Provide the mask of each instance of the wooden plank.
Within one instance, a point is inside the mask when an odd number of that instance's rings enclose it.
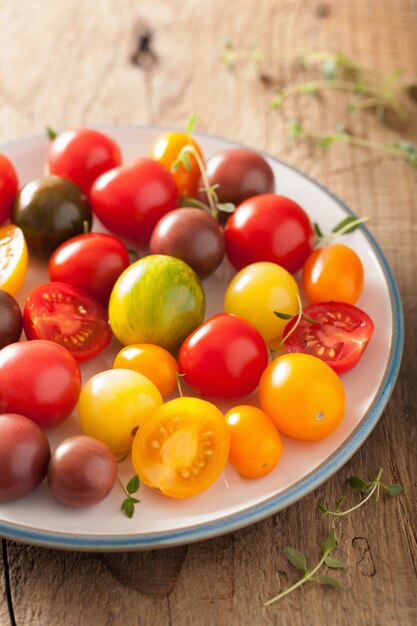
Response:
[[[367,65],[377,65],[386,72],[399,68],[416,77],[417,64],[414,52],[417,5],[411,0],[326,1],[242,0],[237,11],[235,4],[212,0],[203,5],[197,0],[183,0],[181,7],[167,0],[139,4],[133,0],[97,0],[94,13],[75,0],[61,0],[36,10],[31,0],[5,1],[0,4],[0,22],[3,26],[0,74],[0,137],[4,139],[40,131],[46,123],[62,128],[75,124],[122,123],[154,123],[183,126],[192,109],[198,112],[198,128],[264,149],[313,175],[343,198],[359,215],[372,214],[371,228],[391,264],[402,294],[407,334],[402,371],[389,407],[372,435],[348,465],[313,494],[278,515],[228,536],[183,548],[125,555],[92,555],[51,551],[9,543],[10,570],[17,623],[75,624],[132,623],[144,624],[241,625],[354,624],[360,626],[410,624],[417,620],[415,589],[416,448],[415,404],[417,296],[415,286],[415,261],[417,177],[414,169],[392,156],[340,145],[321,153],[304,141],[294,145],[287,141],[289,123],[295,116],[312,129],[332,130],[341,118],[347,118],[351,132],[388,141],[401,136],[417,143],[417,114],[405,131],[397,125],[384,127],[370,114],[345,115],[347,97],[331,93],[318,100],[294,97],[278,113],[267,108],[273,89],[268,81],[260,81],[255,64],[242,63],[231,73],[218,61],[226,35],[238,46],[263,45],[278,55],[287,49],[339,49]],[[316,511],[317,499],[330,504],[345,491],[344,479],[354,473],[373,478],[382,465],[386,481],[401,480],[407,490],[398,500],[385,499],[344,521],[340,528],[341,557],[350,564],[348,572],[339,574],[350,590],[345,593],[309,585],[274,607],[262,608],[263,602],[296,580],[297,574],[282,555],[285,544],[301,548],[314,560],[320,555],[316,542],[326,535],[329,522]],[[289,84],[300,78],[290,62],[262,68]],[[142,65],[154,61],[147,69],[130,61],[144,35],[157,59],[146,53],[139,58]]]
[[[3,552],[6,547],[6,542],[2,540],[1,542],[0,557],[0,598],[2,599],[0,603],[0,626],[9,626],[11,622],[10,621],[10,616],[8,607],[7,596],[6,568],[6,564],[3,556]]]

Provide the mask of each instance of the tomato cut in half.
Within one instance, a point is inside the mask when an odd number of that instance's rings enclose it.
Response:
[[[225,467],[228,458],[230,438],[227,423],[219,409],[212,403],[196,398],[181,397],[164,404],[154,411],[152,415],[139,427],[132,446],[132,459],[134,467],[142,482],[149,486],[156,488],[165,495],[174,498],[184,498],[196,495],[210,487],[217,479]]]
[[[68,349],[78,361],[90,360],[100,353],[108,344],[111,338],[111,332],[108,322],[107,314],[101,305],[94,299],[75,287],[59,282],[51,282],[37,286],[29,295],[24,307],[23,322],[26,336],[29,340],[36,339],[44,339],[53,341]]]
[[[288,351],[309,354],[320,358],[324,361],[337,373],[343,373],[353,368],[361,357],[372,336],[374,329],[374,324],[371,318],[363,311],[354,305],[338,302],[325,302],[310,305],[304,309],[304,314],[316,323],[311,323],[303,317],[296,328],[286,340],[285,345]],[[293,318],[285,328],[284,336],[288,334],[297,322]]]
[[[23,284],[27,272],[28,260],[28,252],[24,234],[20,228],[12,224],[9,224],[0,228],[0,288],[8,293],[15,296]]]

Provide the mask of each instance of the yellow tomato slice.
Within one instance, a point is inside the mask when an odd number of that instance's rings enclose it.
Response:
[[[28,256],[27,245],[22,230],[17,226],[10,224],[0,228],[0,288],[13,296],[18,292],[22,285],[27,272]]]
[[[157,488],[162,493],[173,498],[183,498],[193,496],[205,490],[215,482],[225,467],[228,458],[230,438],[227,423],[219,409],[211,403],[200,399],[181,397],[164,404],[154,411],[147,421],[141,424],[133,442],[132,451],[132,460],[136,471],[140,478],[146,485]]]

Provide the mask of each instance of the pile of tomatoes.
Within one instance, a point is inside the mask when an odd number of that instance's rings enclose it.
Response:
[[[354,306],[364,286],[364,268],[355,251],[340,242],[316,248],[317,232],[304,209],[290,199],[276,194],[273,171],[261,154],[242,148],[227,149],[205,160],[199,144],[186,133],[166,132],[156,140],[151,155],[123,165],[121,151],[113,139],[98,131],[84,128],[64,131],[50,141],[46,174],[20,188],[12,162],[0,154],[0,503],[31,493],[45,477],[52,492],[64,504],[80,507],[98,502],[111,492],[117,477],[117,462],[129,454],[140,481],[170,497],[181,498],[199,494],[215,482],[229,460],[243,477],[258,478],[274,470],[283,452],[282,435],[303,440],[317,440],[335,431],[345,414],[345,393],[340,375],[355,366],[372,336],[373,322],[366,313]],[[224,310],[205,320],[206,298],[203,281],[218,270],[223,262],[238,270],[225,290]],[[29,255],[47,262],[50,281],[32,289],[22,311],[14,298],[24,283]],[[98,373],[82,384],[79,363],[96,358],[113,338],[120,343],[113,368]],[[82,434],[63,441],[52,454],[44,431],[59,426],[77,408]],[[90,232],[94,221],[100,221],[109,232]],[[302,309],[297,273],[309,305]],[[230,407],[225,416],[215,403],[225,399]],[[23,330],[27,341],[19,339]]]

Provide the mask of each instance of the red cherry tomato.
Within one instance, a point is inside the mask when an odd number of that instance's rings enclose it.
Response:
[[[235,268],[239,270],[245,266],[260,261],[268,261],[280,265],[293,274],[300,269],[311,252],[314,244],[315,238],[313,227],[305,211],[295,202],[285,197],[272,194],[262,194],[248,199],[241,203],[229,219],[225,227],[226,247],[227,256]]]
[[[121,151],[116,142],[110,137],[93,129],[85,128],[77,128],[63,131],[51,142],[48,154],[48,165],[50,173],[67,178],[77,184],[88,195],[95,179],[107,171],[121,164]]]
[[[268,362],[268,354],[265,342],[260,334],[252,324],[231,314],[224,313],[216,315],[205,322],[184,341],[180,349],[178,361],[180,370],[188,384],[204,395],[221,398],[237,398],[247,395],[257,387],[260,377]]]
[[[24,308],[23,319],[25,334],[29,340],[38,339],[46,339],[56,342],[71,352],[78,361],[85,361],[91,359],[101,352],[109,344],[111,337],[111,333],[106,312],[98,302],[80,290],[60,282],[51,282],[36,287],[29,295]]]
[[[69,351],[54,342],[38,340],[11,344],[0,351],[0,413],[16,413],[23,415],[36,422],[43,428],[52,428],[63,422],[75,408],[81,389],[81,376],[76,361]]]
[[[311,305],[304,309],[305,316],[319,323],[313,324],[302,318],[294,331],[284,343],[289,352],[300,352],[318,357],[324,361],[336,372],[340,374],[353,368],[361,357],[372,336],[374,329],[373,321],[364,311],[350,304],[337,302],[325,302]],[[284,336],[294,327],[295,318],[285,327]]]
[[[0,153],[0,225],[11,217],[12,209],[15,198],[17,194],[19,185],[17,175],[13,166],[9,159],[4,155]]]
[[[90,197],[93,210],[98,217],[107,228],[116,234],[129,238],[139,244],[144,244],[148,243],[154,227],[161,217],[178,206],[178,191],[171,173],[161,164],[149,158],[140,158],[131,164],[115,168],[98,178],[92,187]]]
[[[111,291],[117,279],[130,263],[128,250],[123,242],[115,236],[102,233],[90,233],[83,235],[77,236],[65,242],[55,251],[49,261],[49,276],[51,281],[59,281],[73,286],[84,291],[96,299],[105,306],[107,306]]]

